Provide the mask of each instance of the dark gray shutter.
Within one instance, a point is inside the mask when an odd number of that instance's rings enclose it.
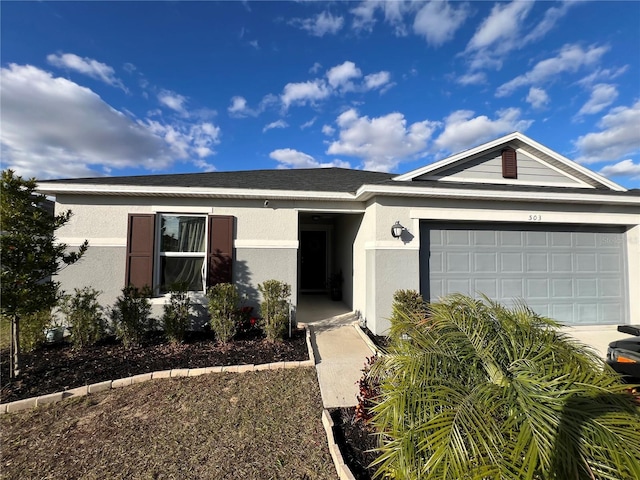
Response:
[[[141,289],[146,286],[152,287],[153,283],[153,265],[154,249],[155,227],[155,215],[151,214],[129,214],[128,221],[127,246],[126,275],[125,284],[134,286]]]
[[[517,160],[516,151],[510,147],[506,149],[502,150],[502,174],[503,178],[517,178]]]
[[[234,216],[227,216],[213,215],[209,217],[209,235],[207,253],[208,270],[207,281],[208,287],[221,283],[232,283],[233,242]]]

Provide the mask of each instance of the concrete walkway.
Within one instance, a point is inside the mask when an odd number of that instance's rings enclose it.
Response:
[[[361,371],[367,358],[373,354],[355,329],[354,324],[357,320],[355,315],[341,302],[333,302],[322,297],[315,297],[301,298],[298,304],[298,321],[306,323],[310,327],[311,339],[316,361],[316,367],[324,408],[355,406],[357,404],[358,382],[362,375]]]

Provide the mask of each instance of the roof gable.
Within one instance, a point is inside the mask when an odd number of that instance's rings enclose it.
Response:
[[[532,186],[602,189],[625,191],[623,187],[549,149],[518,132],[513,133],[434,163],[395,177],[394,181],[416,181],[425,180],[443,182],[496,184]],[[504,178],[502,172],[502,164],[501,151],[506,148],[513,148],[516,153],[518,173],[517,178]]]

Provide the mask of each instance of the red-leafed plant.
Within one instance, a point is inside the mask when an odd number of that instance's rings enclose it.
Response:
[[[371,370],[373,365],[377,362],[379,357],[376,354],[366,359],[365,365],[362,370],[363,374],[358,383],[359,392],[357,396],[358,403],[355,408],[355,421],[361,421],[365,423],[369,422],[373,415],[372,408],[380,394],[380,383],[378,378],[372,374]]]

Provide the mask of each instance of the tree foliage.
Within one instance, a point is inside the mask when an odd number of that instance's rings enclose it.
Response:
[[[69,221],[72,215],[70,210],[54,215],[46,211],[43,207],[47,197],[36,192],[37,183],[35,179],[26,180],[14,174],[13,170],[2,170],[2,191],[0,197],[0,218],[1,312],[12,320],[12,344],[15,349],[12,359],[16,362],[11,370],[14,375],[19,372],[19,322],[21,318],[42,310],[52,308],[60,298],[59,282],[54,281],[52,277],[65,267],[78,261],[88,248],[87,240],[75,251],[69,251],[67,245],[56,242],[55,232]]]
[[[381,440],[378,474],[397,479],[640,479],[640,410],[620,378],[597,355],[559,331],[555,322],[539,316],[524,305],[509,309],[487,299],[481,300],[455,295],[428,305],[426,316],[395,312],[389,351],[374,366],[375,373],[381,378],[381,396],[373,420]]]

